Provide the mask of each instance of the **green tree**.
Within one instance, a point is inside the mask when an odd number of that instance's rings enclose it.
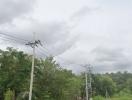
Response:
[[[115,92],[116,85],[112,79],[108,76],[104,75],[97,75],[94,81],[94,87],[93,85],[94,89],[96,95],[100,95],[105,96],[106,94],[106,90],[110,96],[114,94]]]
[[[10,88],[11,90],[15,92],[15,96],[17,97],[17,95],[23,91],[27,91],[27,87],[28,87],[30,71],[31,63],[31,57],[26,54],[25,54],[21,51],[18,52],[18,51],[12,48],[7,48],[7,50],[5,51],[0,50],[0,91],[1,89],[0,96],[1,96],[0,99],[3,100],[3,95],[6,90],[6,89]]]
[[[126,84],[126,88],[131,91],[132,94],[132,78],[128,78],[130,79],[127,79]]]

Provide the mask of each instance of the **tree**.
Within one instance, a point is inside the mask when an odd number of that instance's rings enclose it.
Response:
[[[107,91],[110,96],[114,94],[115,92],[116,85],[112,79],[108,76],[104,75],[96,75],[94,79],[94,86],[93,86],[95,93],[95,95],[100,95],[105,96],[106,92]]]
[[[1,64],[0,69],[0,87],[1,91],[0,95],[0,99],[3,100],[3,95],[6,90],[6,89],[10,88],[11,90],[15,92],[15,97],[17,97],[17,95],[23,91],[27,91],[28,87],[30,71],[31,63],[31,59],[30,59],[31,57],[26,54],[25,54],[21,51],[18,52],[18,51],[12,48],[7,48],[7,51],[4,51],[0,50],[0,66]]]
[[[99,96],[100,95],[105,97],[106,93],[106,90],[108,92],[110,96],[114,94],[115,93],[116,85],[112,79],[112,77],[111,79],[108,75],[100,74],[91,74],[92,80],[92,96],[94,97],[95,96]],[[86,96],[85,93],[86,95],[85,90],[85,76],[83,72],[81,75],[82,80],[81,89],[81,97],[83,98]]]
[[[126,88],[131,91],[132,94],[132,78],[128,78],[130,79],[127,79],[126,84]]]
[[[35,100],[76,100],[76,98],[79,94],[80,90],[80,84],[81,82],[79,78],[74,74],[71,71],[64,69],[57,64],[53,59],[53,57],[49,57],[45,59],[35,59],[35,70],[34,75],[33,94],[32,99]],[[9,92],[13,91],[15,99],[20,100],[27,100],[28,98],[29,85],[31,68],[31,56],[21,51],[17,51],[16,49],[11,48],[7,48],[7,50],[6,51],[0,50],[0,100],[4,100],[4,94],[9,94]],[[8,87],[11,91],[7,91]],[[11,98],[8,96],[6,96],[6,98]]]
[[[36,68],[35,77],[34,90],[33,90],[35,95],[36,93],[36,98],[40,98],[45,100],[47,99],[48,100],[73,100],[77,98],[75,97],[79,94],[80,90],[80,82],[79,78],[75,76],[72,72],[62,68],[57,64],[56,63],[53,59],[54,58],[50,57],[48,58],[44,59],[46,60],[41,60],[38,66],[40,66]]]

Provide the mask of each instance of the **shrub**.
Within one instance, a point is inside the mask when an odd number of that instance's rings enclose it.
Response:
[[[101,96],[96,96],[92,99],[95,100],[103,100],[105,99]]]

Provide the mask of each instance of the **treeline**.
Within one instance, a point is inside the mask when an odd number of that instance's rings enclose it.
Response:
[[[64,69],[58,64],[54,61],[53,57],[49,57],[45,59],[35,59],[35,69],[34,76],[33,93],[32,100],[81,100],[79,99],[84,100],[85,98],[85,81],[84,72],[80,75],[76,75],[72,73],[72,71]],[[23,51],[18,51],[15,49],[11,48],[7,48],[7,50],[0,50],[0,100],[28,100],[29,87],[30,81],[30,76],[32,61],[32,56],[24,53]],[[117,94],[128,93],[128,94],[132,93],[132,85],[131,87],[132,81],[132,74],[130,73],[125,72],[123,73],[119,72],[117,73],[113,73],[107,74],[109,73],[103,74],[92,74],[92,93],[89,94],[93,96],[93,97],[98,96],[103,96],[105,97],[107,91],[110,96]]]
[[[48,57],[50,58],[42,59],[35,59],[35,67],[34,78],[33,91],[33,95],[32,100],[76,100],[77,97],[80,93],[80,86],[81,80],[75,75],[70,71],[65,69],[61,69],[63,68],[55,62],[52,57]],[[28,55],[21,51],[18,51],[12,48],[7,48],[7,50],[6,51],[0,50],[0,100],[28,100],[29,87],[30,79],[31,65],[32,57],[29,55]]]
[[[129,73],[126,71],[122,72],[112,73],[106,73],[105,75],[109,76],[113,81],[114,83],[115,81],[116,86],[115,93],[118,93],[122,95],[125,94],[132,94],[132,73]]]

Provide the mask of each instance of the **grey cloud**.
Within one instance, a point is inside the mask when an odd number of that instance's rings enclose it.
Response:
[[[17,33],[13,35],[23,37],[25,39],[30,40],[28,41],[32,40],[32,33],[35,32],[38,39],[39,39],[43,42],[44,46],[49,49],[49,53],[50,52],[54,55],[59,55],[63,53],[73,46],[77,40],[78,38],[78,36],[77,35],[73,35],[73,33],[71,33],[72,28],[67,25],[70,23],[60,22],[47,22],[43,23],[39,22],[36,20],[29,19],[25,21],[25,19],[20,19],[21,21],[14,25],[13,26],[13,31],[12,29],[12,25],[8,25],[11,26],[8,31],[10,32],[8,33]],[[19,1],[13,0],[15,1],[8,3],[10,2],[6,0],[6,2],[3,1],[3,4],[9,3],[8,4],[12,3],[11,4],[13,5],[10,5],[11,10],[9,12],[11,13],[12,10],[12,15],[11,15],[8,17],[4,17],[7,13],[8,15],[8,10],[6,11],[5,9],[5,13],[4,13],[0,11],[0,13],[3,13],[3,21],[1,17],[1,23],[10,21],[12,19],[15,17],[20,15],[25,12],[25,9],[27,12],[27,6],[25,6],[21,8],[24,4],[28,5],[28,4],[32,2],[25,3],[28,2],[25,0],[22,2],[23,1]],[[84,7],[79,10],[80,11],[75,12],[71,18],[75,18],[76,20],[77,16],[79,18],[82,16],[86,16],[84,15],[93,9],[86,7]],[[23,20],[27,23],[24,23],[25,26],[21,25],[23,26],[19,25],[21,24]],[[31,6],[30,4],[29,9]],[[29,0],[32,1],[34,0]],[[20,5],[21,3],[21,7]],[[15,25],[15,29],[14,27]],[[25,28],[22,28],[23,27]],[[7,29],[6,30],[7,32]]]
[[[0,0],[0,24],[1,24],[12,21],[13,19],[25,13],[26,12],[28,12],[32,7],[34,0]]]
[[[78,36],[77,35],[73,35],[71,32],[71,28],[69,28],[69,27],[66,23],[62,22],[48,22],[42,23],[38,21],[34,20],[33,22],[33,20],[29,21],[29,20],[23,25],[27,25],[22,27],[21,26],[20,24],[20,28],[18,24],[17,23],[15,29],[12,30],[11,27],[8,31],[9,33],[13,33],[15,35],[25,39],[26,40],[32,41],[33,34],[31,33],[35,32],[36,34],[36,39],[42,40],[41,41],[43,45],[45,49],[46,48],[47,48],[49,53],[50,53],[55,56],[58,55],[62,54],[63,53],[67,50],[72,47],[77,40]],[[21,43],[20,45],[22,45]]]
[[[121,70],[119,71],[125,70],[129,70],[127,69],[131,68],[132,64],[132,62],[130,58],[126,55],[122,49],[115,49],[111,48],[113,49],[108,48],[100,47],[95,49],[92,51],[92,55],[93,54],[95,58],[94,59],[94,64],[96,67],[95,66],[96,70],[96,71],[107,72],[117,71]]]
[[[70,27],[75,28],[78,24],[79,26],[79,22],[84,19],[84,17],[88,16],[87,15],[92,13],[100,9],[100,8],[95,7],[97,8],[93,8],[86,6],[84,6],[77,11],[72,14],[73,15],[69,18],[69,22],[73,25]]]
[[[124,55],[122,50],[120,49],[111,49],[102,47],[98,47],[96,48],[91,52],[96,55],[96,60],[98,61],[102,61],[100,62],[105,61],[112,61],[110,62],[115,61],[123,57],[124,59]]]
[[[94,11],[98,10],[100,8],[91,8],[87,6],[85,6],[83,7],[76,12],[71,16],[71,20],[80,19],[83,17],[84,17],[88,14],[93,12]]]
[[[31,27],[31,31],[32,30],[35,32],[37,32],[38,38],[43,41],[43,45],[45,43],[47,44],[43,46],[46,46],[49,50],[49,51],[55,55],[58,55],[64,52],[68,49],[72,47],[72,45],[76,42],[77,38],[71,35],[72,34],[69,29],[69,28],[66,23],[60,22],[53,22],[49,23],[44,23],[46,24],[40,23],[33,25],[33,27]]]
[[[69,22],[59,22],[57,21],[45,22],[46,18],[42,16],[48,15],[51,19],[56,19],[56,16],[50,16],[50,10],[46,12],[40,9],[35,8],[37,15],[32,15],[38,20],[32,20],[28,15],[29,19],[19,19],[18,16],[24,15],[28,11],[29,11],[32,6],[32,0],[1,0],[0,3],[0,29],[3,32],[7,32],[12,35],[20,37],[26,39],[30,41],[32,40],[32,33],[36,31],[36,39],[40,39],[43,43],[44,48],[48,48],[49,52],[54,55],[58,55],[65,60],[58,60],[58,61],[67,63],[65,59],[77,64],[82,64],[89,63],[95,67],[94,69],[99,72],[106,72],[124,70],[129,69],[132,71],[131,64],[132,66],[131,45],[131,23],[131,10],[123,9],[128,7],[124,6],[120,9],[116,9],[119,8],[114,6],[109,6],[108,4],[102,3],[98,3],[102,10],[103,11],[95,13],[100,8],[96,8],[85,6],[86,4],[79,10],[80,6],[75,9],[79,9],[77,12],[75,11],[71,17],[65,19]],[[70,68],[77,72],[81,71],[81,67],[76,67],[76,65],[71,65]],[[12,24],[10,24],[3,26],[2,25],[7,22],[11,21],[17,17],[20,21],[15,20]],[[19,48],[23,46],[23,44],[18,44]],[[75,33],[79,32],[80,37]],[[126,52],[127,48],[131,52]],[[45,9],[49,9],[46,5]],[[62,7],[62,11],[66,9]],[[62,17],[65,16],[62,12]],[[58,5],[60,3],[56,1]],[[58,6],[57,10],[61,6]],[[38,22],[39,19],[42,22]],[[122,47],[124,49],[118,49]],[[129,33],[130,35],[125,34]],[[69,10],[69,14],[71,14]],[[96,48],[93,50],[91,49]],[[125,54],[128,53],[128,55]],[[71,8],[73,11],[72,7]]]

